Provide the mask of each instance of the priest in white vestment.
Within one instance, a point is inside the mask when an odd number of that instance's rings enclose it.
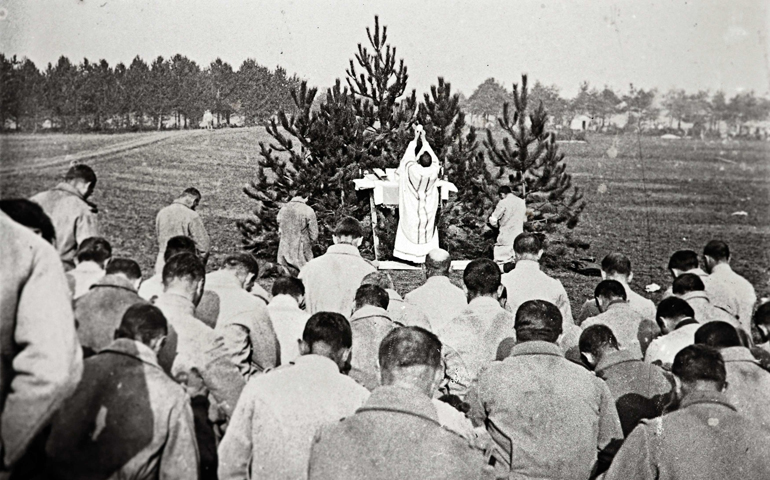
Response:
[[[437,186],[440,170],[440,163],[427,141],[422,126],[415,128],[415,138],[410,142],[395,175],[399,183],[399,221],[393,254],[397,258],[416,263],[422,264],[430,251],[439,247],[439,241],[435,223],[436,214],[440,199],[439,190]]]

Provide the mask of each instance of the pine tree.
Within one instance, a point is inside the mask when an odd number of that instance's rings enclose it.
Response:
[[[573,247],[580,243],[573,240],[563,227],[571,229],[577,225],[580,214],[586,206],[578,187],[573,187],[571,175],[567,172],[563,153],[559,152],[554,133],[546,130],[548,115],[541,103],[530,113],[527,83],[527,76],[523,74],[520,91],[517,84],[513,84],[513,112],[508,103],[504,104],[502,116],[497,120],[505,135],[500,148],[491,130],[487,131],[486,147],[491,161],[500,169],[498,179],[511,186],[512,190],[523,196],[530,212],[524,231],[541,232],[551,245],[562,244]],[[551,261],[555,261],[563,250],[551,249]]]

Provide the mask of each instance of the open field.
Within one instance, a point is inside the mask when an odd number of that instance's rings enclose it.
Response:
[[[576,184],[584,190],[588,206],[575,232],[592,245],[585,255],[599,258],[615,249],[629,254],[637,272],[633,284],[639,290],[652,281],[662,286],[671,283],[665,268],[669,255],[676,249],[690,248],[700,252],[710,238],[721,238],[731,244],[734,268],[753,282],[761,296],[769,295],[770,247],[770,144],[759,142],[705,142],[697,140],[665,140],[653,138],[589,136],[588,144],[561,144]],[[99,206],[104,233],[112,243],[116,255],[134,257],[148,273],[156,255],[154,214],[187,186],[198,186],[204,197],[199,209],[214,241],[214,256],[240,248],[240,237],[234,221],[249,215],[251,201],[241,191],[253,174],[260,140],[270,139],[261,128],[231,130],[183,132],[153,144],[90,159],[100,180],[92,200]],[[23,166],[64,155],[102,149],[152,133],[116,135],[0,135],[0,168]],[[3,173],[0,177],[0,195],[4,198],[28,196],[54,185],[66,170],[66,163],[22,173]],[[591,294],[597,280],[568,272],[557,272],[569,291],[574,309]],[[419,282],[419,273],[399,273],[396,277],[398,289],[403,291]],[[615,141],[618,152],[617,158],[609,158],[605,152]],[[735,211],[746,211],[748,216],[733,216]]]

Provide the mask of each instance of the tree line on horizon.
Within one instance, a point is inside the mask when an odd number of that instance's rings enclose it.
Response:
[[[631,84],[627,92],[619,92],[605,85],[601,90],[591,86],[588,82],[582,82],[575,98],[565,98],[560,95],[560,88],[555,85],[545,85],[538,81],[531,87],[530,98],[536,102],[542,101],[555,126],[568,126],[571,119],[578,115],[586,115],[591,118],[597,130],[602,131],[609,127],[611,118],[619,114],[629,114],[627,125],[631,128],[646,127],[663,124],[673,129],[682,130],[682,123],[689,123],[695,131],[713,132],[718,130],[720,122],[724,122],[733,132],[742,133],[747,122],[767,120],[770,115],[770,100],[756,95],[753,91],[738,93],[729,99],[723,91],[711,92],[703,90],[690,94],[683,89],[674,88],[662,94],[656,89],[640,89]],[[511,101],[512,93],[493,78],[488,78],[466,99],[461,102],[468,113],[490,117],[500,116],[504,102]]]
[[[197,128],[207,109],[216,119],[218,124],[229,125],[232,114],[241,114],[245,125],[264,124],[278,109],[291,109],[293,105],[290,93],[300,80],[279,66],[272,70],[251,59],[245,60],[238,70],[218,58],[205,67],[180,54],[167,59],[160,56],[148,63],[138,56],[128,65],[119,63],[113,67],[104,59],[94,63],[85,58],[79,65],[74,63],[64,55],[41,71],[31,60],[8,57],[0,52],[0,128],[7,129],[11,124],[15,130],[35,131],[45,123],[51,128],[67,132],[75,131],[136,130],[172,128]]]

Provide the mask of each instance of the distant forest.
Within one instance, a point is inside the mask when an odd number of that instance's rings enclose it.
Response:
[[[37,131],[40,127],[67,132],[198,128],[206,111],[212,112],[214,126],[243,125],[263,125],[279,110],[292,113],[296,108],[292,93],[302,80],[279,66],[272,70],[251,59],[245,60],[237,70],[219,58],[204,67],[180,54],[167,59],[159,56],[149,64],[138,56],[127,66],[122,63],[112,66],[105,60],[94,62],[85,59],[78,65],[63,56],[42,71],[29,59],[19,59],[0,54],[0,129],[20,131]],[[628,92],[618,92],[607,86],[597,89],[584,81],[575,97],[570,99],[561,96],[559,87],[536,82],[530,91],[530,98],[543,104],[554,125],[567,127],[576,116],[587,116],[589,129],[601,131],[618,128],[611,120],[617,115],[626,115],[626,128],[664,128],[697,132],[717,132],[726,128],[733,134],[751,134],[751,122],[765,122],[770,114],[770,100],[749,92],[738,93],[729,99],[722,91],[688,93],[680,88],[663,93],[629,86]],[[490,77],[468,97],[461,96],[461,106],[465,112],[484,119],[492,119],[502,113],[503,103],[511,101],[511,91]],[[322,102],[326,95],[318,93],[315,104]],[[232,116],[238,116],[238,122],[231,122]]]

